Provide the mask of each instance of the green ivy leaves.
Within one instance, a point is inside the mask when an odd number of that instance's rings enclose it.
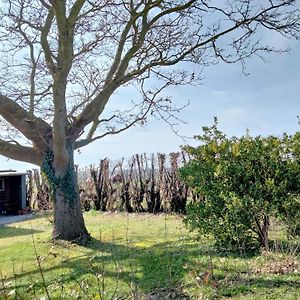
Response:
[[[66,172],[64,176],[58,177],[56,176],[55,171],[53,166],[54,156],[53,151],[49,150],[45,154],[44,160],[41,169],[42,175],[46,177],[51,193],[53,201],[56,201],[56,193],[59,192],[63,195],[64,200],[68,202],[70,206],[74,205],[76,200],[77,194],[75,185],[74,174],[74,166],[70,163]]]

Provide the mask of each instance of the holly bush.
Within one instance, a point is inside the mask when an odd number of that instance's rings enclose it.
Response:
[[[270,222],[270,217],[279,218],[287,223],[289,234],[296,235],[300,233],[300,201],[297,197],[300,193],[300,133],[290,136],[284,134],[282,138],[272,136],[266,137],[260,136],[253,138],[248,135],[238,138],[234,137],[228,138],[217,127],[217,118],[211,127],[203,127],[203,134],[194,138],[202,143],[198,147],[187,146],[183,149],[189,154],[190,159],[179,171],[181,177],[187,185],[191,187],[197,196],[195,200],[188,204],[185,222],[191,229],[198,230],[202,235],[210,234],[214,237],[215,243],[218,248],[234,250],[247,250],[261,246],[269,248],[268,233]]]

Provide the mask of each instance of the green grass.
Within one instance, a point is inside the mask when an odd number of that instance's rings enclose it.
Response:
[[[49,293],[51,299],[300,299],[300,260],[293,251],[293,247],[288,248],[280,243],[276,245],[277,252],[266,252],[250,257],[244,257],[217,253],[211,247],[211,241],[207,238],[198,239],[191,233],[186,230],[179,216],[139,214],[101,214],[97,212],[90,212],[85,214],[86,225],[93,238],[90,244],[85,247],[69,243],[50,244],[49,239],[52,226],[47,217],[40,217],[32,220],[0,227],[0,299],[40,299]],[[274,232],[274,236],[281,236]]]

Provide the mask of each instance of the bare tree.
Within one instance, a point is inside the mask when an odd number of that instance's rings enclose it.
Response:
[[[148,115],[154,115],[170,123],[180,109],[175,107],[163,91],[170,86],[186,84],[197,84],[202,67],[222,61],[229,63],[239,62],[243,64],[248,57],[274,51],[282,51],[263,44],[265,32],[272,31],[290,38],[299,38],[299,13],[292,0],[230,0],[224,1],[208,0],[21,0],[2,0],[0,16],[1,69],[0,84],[0,107],[1,125],[0,154],[16,160],[29,162],[40,166],[48,179],[54,204],[54,221],[53,238],[69,240],[88,237],[80,207],[73,158],[75,150],[107,135],[116,134],[133,126],[145,122]],[[114,97],[117,90],[129,84],[135,86],[141,93],[140,102],[119,101],[119,109],[110,115],[105,110],[106,103]]]

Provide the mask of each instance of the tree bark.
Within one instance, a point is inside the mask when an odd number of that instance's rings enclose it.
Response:
[[[73,199],[74,202],[71,201],[64,196],[63,191],[59,190],[56,193],[56,198],[54,204],[54,225],[52,233],[52,239],[59,239],[71,241],[78,241],[83,242],[89,240],[90,236],[85,226],[78,194],[76,198],[77,199]],[[74,187],[69,186],[74,189]]]
[[[257,226],[257,229],[258,239],[261,245],[267,250],[269,250],[269,246],[268,233],[270,224],[269,219],[269,217],[264,215],[262,218],[263,219],[261,223],[258,217],[255,217],[255,221]]]
[[[42,169],[43,173],[45,174],[49,184],[53,206],[54,220],[53,224],[52,239],[58,239],[70,241],[83,242],[83,243],[90,239],[90,235],[85,226],[81,207],[77,177],[75,171],[73,156],[73,148],[69,149],[69,156],[70,158],[68,167],[63,175],[61,175],[61,171],[58,172],[59,176],[57,176],[56,167],[53,163],[54,159],[54,156],[52,151],[47,152]]]

